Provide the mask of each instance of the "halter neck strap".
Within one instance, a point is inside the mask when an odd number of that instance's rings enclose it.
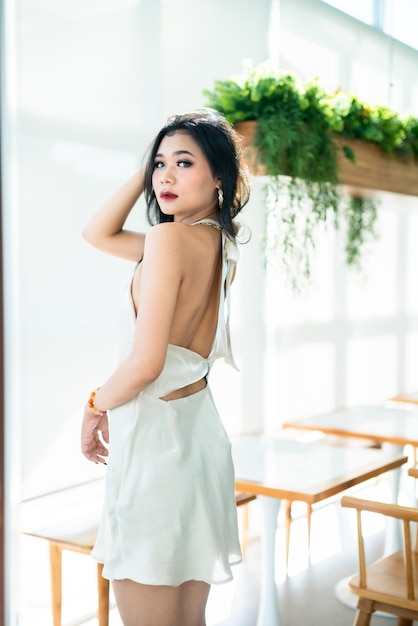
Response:
[[[222,231],[223,229],[219,222],[216,220],[210,218],[206,218],[192,223],[192,225],[202,225],[200,224],[211,226],[217,229]]]

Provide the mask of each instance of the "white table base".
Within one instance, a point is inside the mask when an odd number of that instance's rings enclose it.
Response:
[[[262,563],[259,613],[258,617],[257,626],[280,626],[280,619],[277,592],[275,581],[275,561],[276,541],[277,521],[281,500],[275,498],[264,496],[258,496],[261,505],[262,511],[263,524],[261,542],[262,550]]]

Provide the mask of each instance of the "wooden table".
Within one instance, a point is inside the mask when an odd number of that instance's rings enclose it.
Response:
[[[399,448],[407,445],[418,446],[418,408],[411,404],[405,403],[402,407],[370,406],[343,409],[294,421],[283,423],[283,428],[289,428],[316,431],[336,436],[370,440],[383,444],[391,444]]]
[[[306,431],[319,431],[325,434],[352,439],[372,441],[381,444],[383,449],[401,453],[406,445],[412,446],[414,450],[418,445],[418,407],[412,403],[405,403],[397,406],[367,406],[343,409],[290,422],[283,423],[284,428],[300,429]],[[402,533],[399,521],[392,518],[387,523],[385,538],[384,555],[388,555],[402,548]],[[358,599],[349,592],[346,578],[337,585],[336,594],[341,601],[348,606],[355,607]],[[391,486],[393,501],[397,502],[400,487],[401,473],[400,468],[392,474]],[[411,507],[416,505],[415,497],[411,492]]]
[[[393,402],[408,403],[418,405],[418,392],[414,392],[410,393],[404,393],[398,394],[395,396],[389,399],[389,400]]]
[[[353,439],[372,441],[379,443],[386,449],[401,453],[406,445],[418,447],[418,408],[411,403],[398,406],[368,406],[343,409],[290,422],[283,423],[283,428],[288,428],[322,432],[324,434]],[[400,549],[402,540],[399,525],[394,519],[389,525],[390,530],[386,535],[385,555]],[[400,469],[393,473],[392,486],[393,499],[396,503],[399,491],[401,474]],[[414,501],[410,506],[416,506]]]
[[[399,467],[408,460],[402,454],[371,449],[332,446],[320,443],[307,443],[255,436],[243,436],[232,439],[232,450],[235,468],[237,490],[257,494],[262,508],[263,518],[262,541],[262,572],[260,605],[257,626],[280,626],[280,616],[275,581],[275,541],[279,508],[282,499],[293,501],[298,500],[313,504],[343,491],[351,487],[388,471]]]

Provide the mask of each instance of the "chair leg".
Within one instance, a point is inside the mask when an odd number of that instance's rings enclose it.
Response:
[[[290,543],[290,534],[292,518],[291,512],[292,502],[291,500],[284,500],[282,504],[283,504],[285,508],[284,513],[284,519],[285,541],[285,563],[286,573],[288,570],[289,553]]]
[[[61,626],[62,600],[62,551],[61,547],[53,543],[49,543],[50,561],[51,592],[53,626]]]
[[[288,500],[284,500],[283,504],[285,508],[285,518],[284,522],[285,532],[285,557],[286,573],[288,569],[289,554],[290,546],[290,535],[292,519],[291,511],[292,505],[292,501]],[[312,505],[307,502],[307,533],[308,555],[310,560],[311,521],[312,515]]]
[[[373,601],[364,598],[360,598],[358,602],[357,609],[356,618],[355,616],[354,626],[369,626],[370,624],[372,614],[373,610]]]
[[[98,622],[99,626],[109,626],[109,581],[102,576],[103,567],[103,563],[97,563],[97,573],[98,595]]]
[[[309,563],[311,559],[311,529],[312,509],[312,505],[309,503],[307,503],[307,537],[308,551]]]
[[[242,531],[241,544],[242,557],[245,558],[247,550],[248,542],[249,518],[249,512],[248,503],[241,508]]]

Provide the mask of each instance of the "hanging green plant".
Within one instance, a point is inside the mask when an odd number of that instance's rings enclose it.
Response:
[[[253,120],[257,122],[253,143],[257,151],[257,162],[262,163],[266,174],[270,177],[267,196],[268,200],[269,228],[274,230],[274,236],[266,235],[268,257],[278,253],[289,274],[292,285],[297,288],[301,277],[309,278],[317,228],[321,224],[338,227],[345,222],[347,265],[360,267],[363,246],[376,237],[377,208],[373,198],[348,198],[342,195],[338,173],[338,159],[332,133],[337,133],[346,138],[357,138],[375,143],[387,152],[395,154],[407,160],[418,154],[418,120],[411,118],[403,121],[393,112],[383,107],[372,107],[361,103],[358,99],[340,91],[330,96],[314,82],[301,88],[293,75],[278,76],[267,64],[254,68],[248,65],[242,76],[222,81],[215,81],[213,91],[205,90],[206,105],[222,112],[232,124]],[[347,146],[343,146],[345,157],[354,163],[356,154]],[[277,228],[272,227],[272,216],[279,221]]]
[[[345,207],[346,235],[346,243],[345,248],[347,264],[354,267],[361,268],[361,253],[364,245],[377,238],[377,232],[376,228],[377,220],[377,206],[375,201],[370,198],[351,196]]]
[[[279,261],[285,266],[287,275],[294,289],[301,287],[305,280],[310,280],[312,256],[315,246],[317,226],[322,222],[336,225],[341,200],[338,185],[336,149],[327,128],[327,119],[321,102],[318,86],[312,85],[301,95],[292,76],[286,76],[276,81],[274,104],[267,115],[262,114],[258,121],[255,141],[258,157],[264,164],[266,172],[270,177],[268,198],[269,228],[273,228],[273,215],[279,225],[276,231],[276,245],[266,247],[267,258],[271,263],[279,255]]]

